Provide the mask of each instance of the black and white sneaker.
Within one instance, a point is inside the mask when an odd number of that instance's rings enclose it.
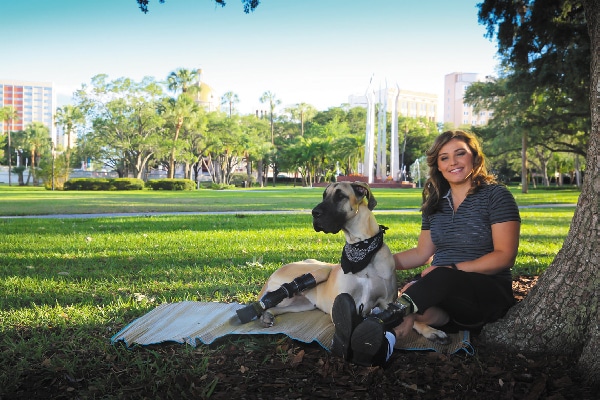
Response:
[[[332,310],[332,319],[335,327],[335,331],[331,346],[331,352],[337,356],[349,360],[352,355],[350,344],[353,331],[361,322],[362,318],[357,312],[355,301],[349,293],[342,293],[335,298]]]
[[[387,356],[392,353],[393,349],[389,349],[391,345],[385,335],[385,325],[380,319],[373,317],[368,317],[356,327],[351,337],[352,359],[353,363],[364,366],[384,366],[387,361]]]

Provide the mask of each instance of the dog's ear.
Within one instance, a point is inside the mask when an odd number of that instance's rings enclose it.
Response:
[[[377,203],[376,199],[375,199],[368,184],[364,182],[357,181],[351,184],[360,203],[365,196],[368,201],[368,207],[371,211],[376,207]]]

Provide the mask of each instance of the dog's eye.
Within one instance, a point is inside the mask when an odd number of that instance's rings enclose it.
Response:
[[[338,201],[348,198],[348,196],[341,190],[337,190],[334,196],[337,202]]]

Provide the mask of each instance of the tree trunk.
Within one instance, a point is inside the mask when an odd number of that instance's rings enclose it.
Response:
[[[258,185],[262,188],[264,186],[263,175],[263,160],[261,157],[258,161],[257,166],[257,181]]]
[[[579,372],[585,380],[594,384],[600,383],[600,309],[599,301],[600,287],[600,243],[599,239],[600,205],[600,30],[599,22],[600,12],[600,0],[584,0],[592,53],[590,96],[592,126],[587,154],[586,171],[581,193],[568,235],[561,249],[549,267],[540,277],[536,286],[524,300],[509,311],[505,318],[484,328],[482,338],[491,344],[498,345],[510,351],[531,352],[557,354],[571,354],[578,357]]]
[[[521,164],[522,172],[521,174],[522,193],[528,193],[527,164],[527,133],[523,130],[522,137],[522,152],[521,156],[522,166]]]

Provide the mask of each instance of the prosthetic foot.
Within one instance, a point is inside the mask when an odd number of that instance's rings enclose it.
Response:
[[[286,283],[280,286],[277,290],[267,293],[257,302],[252,303],[243,308],[236,310],[238,317],[242,323],[246,323],[260,316],[265,311],[270,308],[274,307],[286,298],[290,298],[304,290],[314,288],[317,284],[315,277],[312,274],[308,273],[296,278],[291,282]]]

